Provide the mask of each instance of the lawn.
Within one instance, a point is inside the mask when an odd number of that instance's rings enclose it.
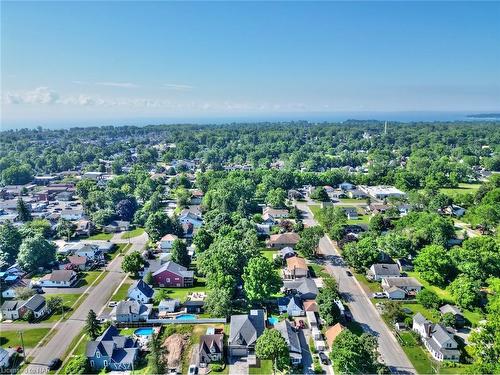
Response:
[[[377,282],[373,282],[368,280],[364,275],[356,273],[354,273],[355,278],[366,288],[371,292],[373,293],[382,291],[381,284]]]
[[[311,275],[311,277],[326,278],[331,277],[324,269],[324,267],[318,264],[313,263],[308,265],[309,271]]]
[[[137,228],[130,231],[123,233],[121,237],[122,239],[126,239],[133,238],[139,236],[143,234],[145,230],[142,228]]]
[[[484,319],[484,315],[479,311],[474,311],[466,310],[462,309],[463,316],[470,322],[473,327],[476,327],[480,321]]]
[[[439,313],[435,310],[427,309],[420,304],[416,303],[401,303],[401,308],[406,308],[412,311],[412,313],[407,315],[411,317],[417,313],[421,313],[427,320],[429,320],[434,323],[437,323],[439,319]]]
[[[124,282],[112,296],[111,299],[113,301],[119,301],[124,300],[126,299],[128,294],[128,290],[132,282],[126,282],[128,281]]]
[[[168,292],[168,297],[173,299],[177,299],[182,302],[186,301],[188,294],[195,292],[207,292],[207,290],[204,282],[197,279],[194,287],[178,288],[155,288],[155,290],[164,290]]]
[[[436,286],[434,286],[430,284],[426,281],[421,278],[417,272],[413,271],[414,272],[407,272],[409,277],[410,276],[416,278],[424,287],[425,288],[430,290],[434,292],[444,301],[449,303],[453,303],[454,302],[449,292]]]
[[[273,262],[273,258],[274,254],[277,254],[277,250],[270,250],[266,249],[266,250],[261,251],[261,255],[268,259],[271,262]]]
[[[477,191],[481,185],[482,184],[476,184],[460,183],[458,187],[456,188],[443,188],[439,191],[447,195],[453,195],[463,193],[473,193]]]
[[[113,252],[105,254],[108,261],[110,261],[120,254],[125,254],[128,249],[133,245],[131,244],[120,243],[119,245],[118,243]]]
[[[348,198],[340,198],[340,202],[343,203],[366,203],[366,199],[362,199]]]
[[[88,295],[84,294],[82,298],[79,301],[78,298],[83,295],[79,294],[50,294],[46,296],[47,299],[51,297],[60,297],[63,299],[64,313],[65,319],[68,319],[72,312],[78,308]],[[48,317],[44,322],[55,322],[59,320],[62,316],[62,311],[56,311]]]
[[[24,347],[28,348],[32,348],[36,346],[44,337],[50,330],[50,328],[32,328],[34,329],[20,330],[23,334]],[[17,346],[22,346],[20,337],[17,330],[11,331],[2,331],[0,338],[0,344],[2,347]]]
[[[265,375],[272,374],[273,372],[273,368],[272,361],[270,360],[260,360],[260,366],[258,367],[254,367],[250,366],[249,369],[249,374],[252,375]]]
[[[102,271],[89,271],[82,273],[82,277],[79,286],[88,286],[90,285],[101,275]]]
[[[86,346],[89,339],[83,331],[75,337],[70,344],[61,359],[64,363],[74,347],[74,350],[71,356],[76,356],[85,354]],[[65,362],[60,373],[65,374],[65,369],[69,362]]]
[[[347,220],[347,224],[351,225],[362,224],[369,224],[371,216],[369,215],[359,215],[358,213],[358,219],[353,219]]]
[[[99,233],[97,234],[96,234],[87,238],[89,240],[112,240],[110,239],[114,236],[113,235],[112,233]]]
[[[312,213],[315,218],[317,219],[318,216],[317,216],[321,210],[321,207],[318,205],[310,205],[308,206]]]
[[[418,374],[430,374],[435,373],[432,366],[432,362],[424,348],[419,345],[419,344],[410,332],[399,332],[400,342],[402,347],[404,351],[413,365]]]

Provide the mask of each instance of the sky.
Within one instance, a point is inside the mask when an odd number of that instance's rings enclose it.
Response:
[[[363,114],[418,113],[477,112],[500,111],[500,2],[153,2],[75,2],[9,2],[1,1],[1,127],[63,126],[175,122],[208,122],[224,119],[308,119]]]

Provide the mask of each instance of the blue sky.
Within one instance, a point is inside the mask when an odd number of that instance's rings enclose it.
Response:
[[[500,110],[500,3],[496,2],[231,2],[150,2],[2,2],[1,24],[2,122],[4,126],[61,123],[71,124],[132,122],[137,119],[209,121],[216,118],[252,118],[299,117],[304,119],[317,114],[418,111],[485,111]]]

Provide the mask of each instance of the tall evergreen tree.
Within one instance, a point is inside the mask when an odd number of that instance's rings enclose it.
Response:
[[[94,340],[99,336],[100,332],[100,327],[99,322],[98,322],[96,313],[92,310],[90,310],[87,316],[86,323],[84,328],[86,333],[90,338],[92,340]]]
[[[32,219],[31,213],[30,210],[24,201],[21,197],[19,197],[17,203],[17,207],[16,207],[18,215],[19,220],[23,222],[31,221]]]

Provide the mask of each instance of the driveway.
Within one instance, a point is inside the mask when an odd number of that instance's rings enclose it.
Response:
[[[121,264],[124,257],[120,255],[107,265],[107,272],[104,278],[97,284],[92,287],[86,300],[79,306],[68,320],[62,322],[58,322],[54,327],[58,330],[51,339],[42,347],[35,348],[32,360],[24,373],[43,373],[47,371],[47,365],[52,359],[57,357],[62,358],[68,349],[73,340],[79,335],[83,328],[89,311],[93,310],[98,314],[105,308],[108,301],[112,294],[127,276],[121,269]],[[130,240],[132,245],[128,251],[142,251],[148,240],[147,233]]]
[[[359,284],[353,276],[347,276],[346,272],[347,268],[343,260],[332,241],[326,236],[320,240],[319,248],[321,253],[325,255],[326,259],[326,270],[334,277],[337,282],[339,291],[348,304],[355,321],[359,323],[364,331],[378,338],[379,347],[379,351],[384,362],[393,373],[397,373],[416,374],[415,370],[393,334],[386,325],[369,299]],[[305,203],[298,202],[297,207],[302,211],[305,218],[310,222],[317,224],[312,215],[310,210]]]
[[[229,374],[232,375],[244,375],[248,374],[249,370],[249,368],[246,357],[230,357],[229,360]]]

